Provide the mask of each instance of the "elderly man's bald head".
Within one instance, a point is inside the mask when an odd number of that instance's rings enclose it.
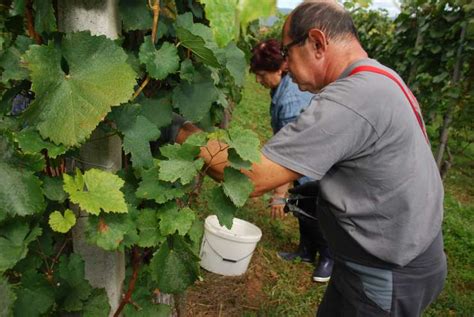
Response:
[[[342,40],[346,38],[358,39],[357,32],[350,14],[339,4],[332,0],[310,0],[304,2],[292,11],[289,17],[285,23],[283,33],[294,40],[303,39],[311,28],[315,28],[323,31],[329,40]]]

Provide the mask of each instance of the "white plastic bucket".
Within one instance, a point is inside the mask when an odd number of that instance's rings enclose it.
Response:
[[[217,216],[211,215],[206,218],[205,223],[205,231],[201,246],[200,255],[201,260],[200,265],[205,269],[214,273],[229,276],[235,276],[243,274],[247,269],[256,246],[262,235],[261,230],[256,226],[246,221],[236,218],[233,219],[233,225],[231,230],[221,226],[218,221]]]

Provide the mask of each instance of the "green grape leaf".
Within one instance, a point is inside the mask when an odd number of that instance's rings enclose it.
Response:
[[[171,96],[165,96],[157,99],[146,99],[140,102],[141,106],[141,115],[148,119],[151,122],[156,125],[157,128],[161,128],[167,126],[171,123],[172,117],[172,111]]]
[[[206,47],[206,42],[201,36],[192,34],[188,29],[179,26],[176,30],[176,34],[182,46],[186,47],[190,50],[200,59],[206,64],[210,66],[218,68],[220,66],[218,61],[212,50]]]
[[[238,28],[234,22],[236,19],[236,12],[237,0],[200,0],[205,6],[206,18],[210,21],[210,25],[212,29],[215,40],[220,47],[224,47],[235,38],[238,33]]]
[[[135,230],[135,226],[131,219],[127,215],[107,214],[95,217],[93,216],[89,216],[86,228],[86,235],[89,242],[96,245],[105,250],[112,251],[119,249],[123,240],[125,235],[131,231]]]
[[[207,134],[204,132],[197,132],[199,133],[195,133],[188,137],[184,143],[185,144],[189,144],[189,145],[198,147],[205,146],[207,143]]]
[[[13,311],[13,306],[16,299],[16,296],[12,289],[11,285],[2,277],[0,275],[0,316],[11,316]]]
[[[172,204],[167,204],[158,210],[158,217],[160,220],[160,231],[164,236],[168,236],[178,232],[179,235],[184,236],[188,232],[192,225],[195,218],[195,213],[190,208],[186,207],[182,209],[178,209],[178,207]]]
[[[140,198],[147,199],[151,199],[156,201],[157,203],[162,204],[167,202],[173,199],[182,197],[185,195],[185,191],[182,188],[176,187],[172,184],[159,181],[159,175],[158,168],[153,168],[142,172],[142,179],[136,192],[136,196]]]
[[[82,310],[84,307],[83,303],[90,295],[92,291],[92,288],[84,276],[84,261],[78,253],[73,253],[68,256],[61,256],[58,268],[59,278],[59,287],[57,290],[57,294],[59,295],[61,304],[64,310],[69,312]]]
[[[218,91],[211,78],[195,78],[195,80],[191,83],[184,81],[179,84],[173,91],[173,105],[178,108],[180,112],[186,119],[198,122],[209,112],[213,102],[215,102],[218,98]]]
[[[174,143],[176,144],[169,144],[161,147],[160,150],[162,155],[170,159],[179,159],[191,161],[195,159],[199,155],[200,151],[199,147],[197,147],[187,143],[181,145]]]
[[[217,216],[220,225],[231,229],[233,224],[233,219],[236,213],[237,208],[232,202],[225,194],[221,187],[214,187],[211,192],[211,195],[208,201],[208,205],[210,210]]]
[[[28,244],[42,234],[41,228],[35,226],[32,230],[26,223],[22,223],[18,222],[10,223],[0,228],[1,235],[0,236],[0,272],[2,272],[13,267],[17,262],[25,257],[28,252]]]
[[[190,248],[196,253],[194,254],[199,254],[201,243],[202,237],[204,233],[204,225],[203,221],[198,218],[196,218],[188,232],[188,235],[191,241],[191,243]]]
[[[123,146],[125,153],[131,153],[132,157],[131,159],[133,163],[134,167],[143,167],[148,168],[153,166],[153,159],[149,142],[158,139],[160,135],[160,130],[146,118],[140,115],[136,119],[135,124],[131,128],[124,131],[124,137]]]
[[[249,0],[239,0],[238,6],[241,29],[245,32],[249,23],[255,20],[263,18],[268,17],[274,14],[276,10],[276,0],[263,0],[259,1],[259,5],[257,7],[253,1]]]
[[[59,46],[51,41],[48,45],[34,45],[24,54],[24,60],[30,71],[32,82],[32,89],[35,93],[36,97],[24,114],[27,122],[39,130],[43,138],[48,138],[56,144],[61,143],[70,146],[75,146],[85,141],[110,110],[112,106],[128,101],[132,94],[134,89],[136,74],[127,62],[127,56],[122,49],[113,41],[103,36],[93,36],[87,32],[67,33]]]
[[[11,6],[10,11],[10,15],[12,16],[19,15],[23,15],[26,5],[26,0],[13,0]]]
[[[44,197],[41,188],[41,181],[31,173],[24,170],[16,169],[7,164],[0,162],[0,221],[6,218],[7,215],[13,216],[17,215],[22,216],[30,215],[42,212],[45,207]]]
[[[133,119],[139,114],[141,109],[139,104],[125,104],[117,107],[114,107],[108,115],[108,119],[113,120],[116,124],[119,131],[123,132],[133,127],[135,122]]]
[[[46,197],[50,200],[55,201],[61,203],[65,201],[67,197],[67,195],[63,188],[64,184],[62,179],[57,177],[45,177],[42,179],[43,183],[43,192]]]
[[[149,209],[144,209],[139,211],[137,222],[137,227],[139,231],[139,237],[138,246],[143,247],[154,247],[158,245],[165,240],[165,237],[161,235],[159,230],[157,214],[155,210]]]
[[[41,274],[36,271],[27,271],[22,274],[21,283],[22,287],[17,289],[17,300],[15,304],[14,311],[14,316],[23,316],[34,317],[44,315],[52,307],[55,302],[53,287],[51,285],[46,279],[45,274]]]
[[[56,19],[54,10],[52,0],[43,0],[41,1],[36,1],[33,3],[35,12],[34,19],[35,31],[39,33],[48,32],[52,32],[57,31]]]
[[[3,68],[3,70],[1,78],[1,82],[6,83],[11,80],[15,80],[19,81],[28,78],[28,71],[21,63],[21,55],[28,49],[29,45],[34,44],[33,40],[28,37],[20,35],[16,39],[14,45],[10,47],[6,50],[0,56],[0,68]]]
[[[50,142],[43,140],[40,134],[36,131],[32,129],[26,129],[19,132],[15,135],[15,139],[18,143],[23,153],[28,154],[32,154],[41,153],[42,150],[47,150],[48,156],[52,158],[55,158],[60,155],[65,153],[67,150],[67,148],[61,145],[56,145]]]
[[[237,154],[244,160],[255,162],[259,162],[261,156],[259,148],[260,142],[257,135],[252,131],[244,129],[237,127],[231,127],[228,132],[230,137],[228,141],[228,145],[232,148],[234,148]]]
[[[132,301],[138,305],[126,305],[124,311],[124,317],[147,317],[151,316],[156,317],[167,317],[171,316],[172,309],[169,305],[161,304],[155,304],[156,298],[153,294],[153,288],[151,291],[149,287],[141,287],[144,283],[139,279],[140,284],[138,284],[132,295]],[[145,270],[148,271],[148,267],[145,267]],[[149,273],[147,271],[146,274],[148,277]]]
[[[181,79],[184,81],[186,81],[191,82],[193,79],[195,75],[196,71],[190,59],[186,59],[181,62],[179,74]]]
[[[145,64],[147,70],[151,77],[160,80],[165,79],[169,74],[173,74],[178,70],[179,66],[179,60],[178,51],[176,47],[172,44],[168,42],[163,43],[160,49],[156,50],[155,46],[152,41],[150,36],[146,36],[144,42],[140,47],[139,56],[141,63]]]
[[[165,161],[160,161],[160,165],[159,178],[164,181],[174,182],[180,179],[180,182],[184,185],[190,183],[204,165],[204,160],[198,159],[194,161],[190,161],[178,159],[172,159]]]
[[[158,287],[162,292],[171,294],[183,292],[187,288],[198,278],[199,270],[198,263],[199,259],[191,250],[182,237],[178,236],[170,237],[167,242],[163,243],[159,250],[155,254],[150,264],[152,278],[158,283]]]
[[[234,168],[239,170],[243,168],[244,169],[249,169],[252,167],[252,163],[249,161],[244,160],[236,153],[235,149],[231,148],[229,149],[228,150],[228,159],[230,166]]]
[[[146,30],[151,29],[153,22],[152,12],[144,2],[140,0],[120,0],[119,5],[119,12],[122,19],[123,27],[124,31],[139,30]]]
[[[237,47],[235,43],[231,42],[224,49],[226,60],[225,66],[233,78],[236,85],[242,87],[244,83],[247,69],[247,64],[244,52]]]
[[[108,300],[107,294],[104,289],[94,289],[89,299],[84,304],[84,308],[82,316],[85,317],[106,317],[109,315],[110,307]],[[126,306],[131,306],[130,304]]]
[[[125,200],[124,195],[119,189],[124,186],[124,181],[118,176],[108,172],[96,169],[91,169],[82,174],[77,169],[75,178],[64,173],[64,189],[70,196],[70,200],[74,203],[79,204],[80,208],[94,215],[99,215],[102,210],[107,213],[111,212],[118,213],[126,213],[128,209]],[[85,184],[87,190],[83,189]]]
[[[237,207],[242,207],[245,203],[249,196],[253,190],[253,185],[246,175],[243,174],[239,171],[228,167],[224,169],[224,181],[222,185],[224,192],[232,201]]]
[[[50,214],[49,219],[49,224],[52,230],[57,232],[64,233],[68,232],[76,223],[76,217],[74,213],[69,209],[66,209],[63,216],[60,211],[55,211]]]

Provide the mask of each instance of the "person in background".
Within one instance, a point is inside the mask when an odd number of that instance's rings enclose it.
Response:
[[[298,87],[291,79],[286,69],[286,64],[280,50],[281,43],[273,38],[259,43],[253,48],[250,64],[250,71],[255,73],[257,82],[266,88],[270,89],[271,101],[270,109],[271,125],[274,135],[289,123],[295,121],[308,105],[315,94],[300,91]],[[291,261],[299,257],[302,261],[313,263],[319,251],[319,258],[312,276],[313,280],[317,282],[326,282],[330,279],[333,263],[327,244],[322,234],[315,216],[315,203],[311,204],[314,200],[301,202],[306,207],[305,211],[314,218],[297,213],[300,237],[298,249],[294,252],[277,252],[280,258]],[[272,218],[281,218],[284,214],[285,201],[290,183],[275,188],[270,202]],[[294,188],[312,180],[307,177],[303,177],[294,182]]]

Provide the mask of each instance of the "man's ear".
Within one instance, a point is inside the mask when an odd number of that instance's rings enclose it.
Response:
[[[328,44],[326,35],[321,30],[317,29],[311,29],[308,33],[308,39],[311,43],[313,48],[315,51],[316,57],[320,57],[326,52],[327,48],[327,44]]]

